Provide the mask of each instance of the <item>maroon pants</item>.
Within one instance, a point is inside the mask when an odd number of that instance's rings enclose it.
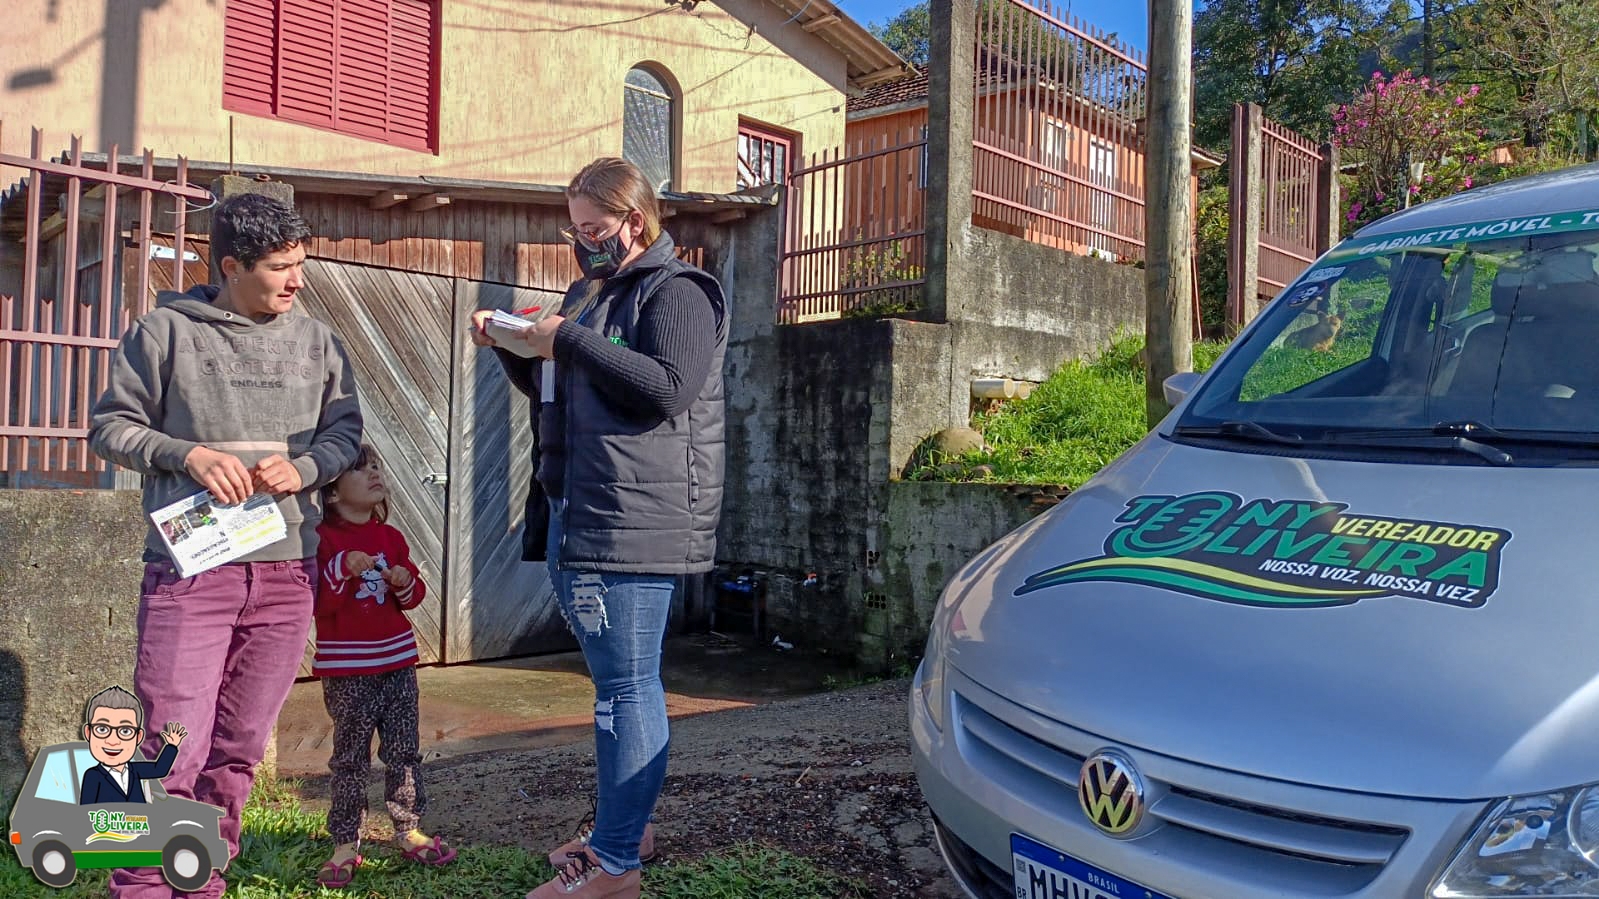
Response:
[[[153,759],[160,747],[159,731],[169,720],[188,728],[172,770],[161,782],[168,794],[214,805],[226,810],[220,824],[232,860],[238,853],[241,814],[269,736],[303,658],[311,622],[316,572],[315,558],[295,561],[228,564],[182,579],[171,562],[148,563],[141,590],[134,692],[144,703],[147,738],[143,755]],[[109,884],[112,899],[172,899],[175,895],[215,899],[227,885],[219,873],[200,891],[190,894],[174,893],[158,868],[116,869]]]

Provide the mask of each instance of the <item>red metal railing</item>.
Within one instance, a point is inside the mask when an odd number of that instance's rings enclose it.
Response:
[[[810,164],[791,173],[787,184],[785,230],[780,265],[778,323],[792,323],[837,317],[853,310],[889,312],[919,308],[925,276],[925,128],[910,132],[880,137],[876,146],[860,145],[811,157]]]
[[[1142,137],[1137,128],[1146,106],[1147,67],[1140,55],[1107,34],[1063,13],[1047,0],[1041,8],[1019,0],[986,0],[978,5],[974,94],[973,223],[1043,244],[1120,261],[1141,260],[1144,250],[1144,185]]]
[[[1234,106],[1229,189],[1228,278],[1228,320],[1233,327],[1246,323],[1263,301],[1275,296],[1339,236],[1337,188],[1338,153],[1334,146],[1317,143],[1264,116],[1257,104],[1243,103]]]
[[[1318,192],[1318,174],[1324,159],[1314,142],[1268,118],[1262,118],[1262,174],[1263,186],[1259,265],[1260,293],[1274,296],[1318,256],[1316,229],[1325,200]]]
[[[187,183],[187,161],[180,158],[175,182],[155,179],[153,151],[146,149],[138,173],[122,173],[116,145],[110,148],[104,170],[84,165],[81,139],[73,136],[64,162],[44,158],[44,132],[32,129],[30,157],[0,154],[0,186],[25,177],[0,200],[0,243],[10,244],[11,252],[0,250],[0,473],[6,484],[105,486],[109,465],[88,451],[89,410],[107,385],[110,356],[128,325],[151,307],[152,254],[165,242],[158,235],[171,235],[170,247],[182,249],[189,201],[210,204],[211,192]],[[184,252],[173,249],[171,281],[182,289],[196,280],[185,276]],[[156,216],[171,217],[171,225],[156,226]]]

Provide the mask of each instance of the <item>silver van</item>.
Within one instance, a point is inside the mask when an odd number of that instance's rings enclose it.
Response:
[[[1175,409],[1159,427],[1055,508],[1003,538],[960,570],[942,595],[909,701],[915,767],[946,861],[969,896],[1018,899],[1278,899],[1282,897],[1599,897],[1599,572],[1599,465],[1599,165],[1482,187],[1389,216],[1329,250],[1274,299],[1205,375],[1175,375],[1165,386]]]

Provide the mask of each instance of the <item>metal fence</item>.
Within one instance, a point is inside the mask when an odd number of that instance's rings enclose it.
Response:
[[[854,311],[891,312],[920,308],[925,275],[925,242],[926,136],[924,127],[878,138],[875,145],[861,144],[812,156],[808,164],[790,173],[787,184],[785,229],[780,259],[778,323],[793,323],[832,318]]]
[[[1137,128],[1146,106],[1147,67],[1141,55],[1104,32],[1067,15],[1052,2],[1037,6],[1018,0],[980,0],[977,13],[974,99],[973,223],[1057,248],[1119,261],[1142,260],[1145,246],[1142,136]]]
[[[1268,118],[1257,104],[1236,104],[1233,115],[1229,219],[1229,321],[1239,325],[1247,320],[1259,301],[1276,295],[1322,252],[1338,239],[1337,151],[1329,145],[1318,143]]]
[[[0,480],[10,486],[109,486],[110,465],[88,451],[89,410],[107,385],[110,356],[128,325],[150,308],[154,286],[186,288],[205,276],[187,264],[185,226],[190,204],[209,205],[211,192],[187,183],[187,161],[180,159],[175,181],[154,178],[154,153],[147,149],[135,171],[123,172],[116,145],[109,149],[104,169],[84,165],[81,139],[73,135],[65,158],[45,159],[46,135],[33,128],[29,157],[0,154],[0,185],[15,184],[0,195]]]

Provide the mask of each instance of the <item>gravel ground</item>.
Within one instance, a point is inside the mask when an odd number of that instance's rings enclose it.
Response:
[[[911,767],[906,706],[910,682],[902,679],[673,721],[669,773],[656,817],[657,847],[663,860],[686,861],[743,840],[785,849],[866,886],[866,896],[959,899],[961,894],[944,869]],[[525,751],[504,750],[432,761],[425,768],[430,810],[423,825],[459,844],[512,843],[542,854],[570,837],[588,810],[594,775],[592,743],[586,742]],[[376,828],[368,838],[386,837],[379,775],[375,773],[371,798]],[[313,781],[306,792],[311,805],[325,790]]]

